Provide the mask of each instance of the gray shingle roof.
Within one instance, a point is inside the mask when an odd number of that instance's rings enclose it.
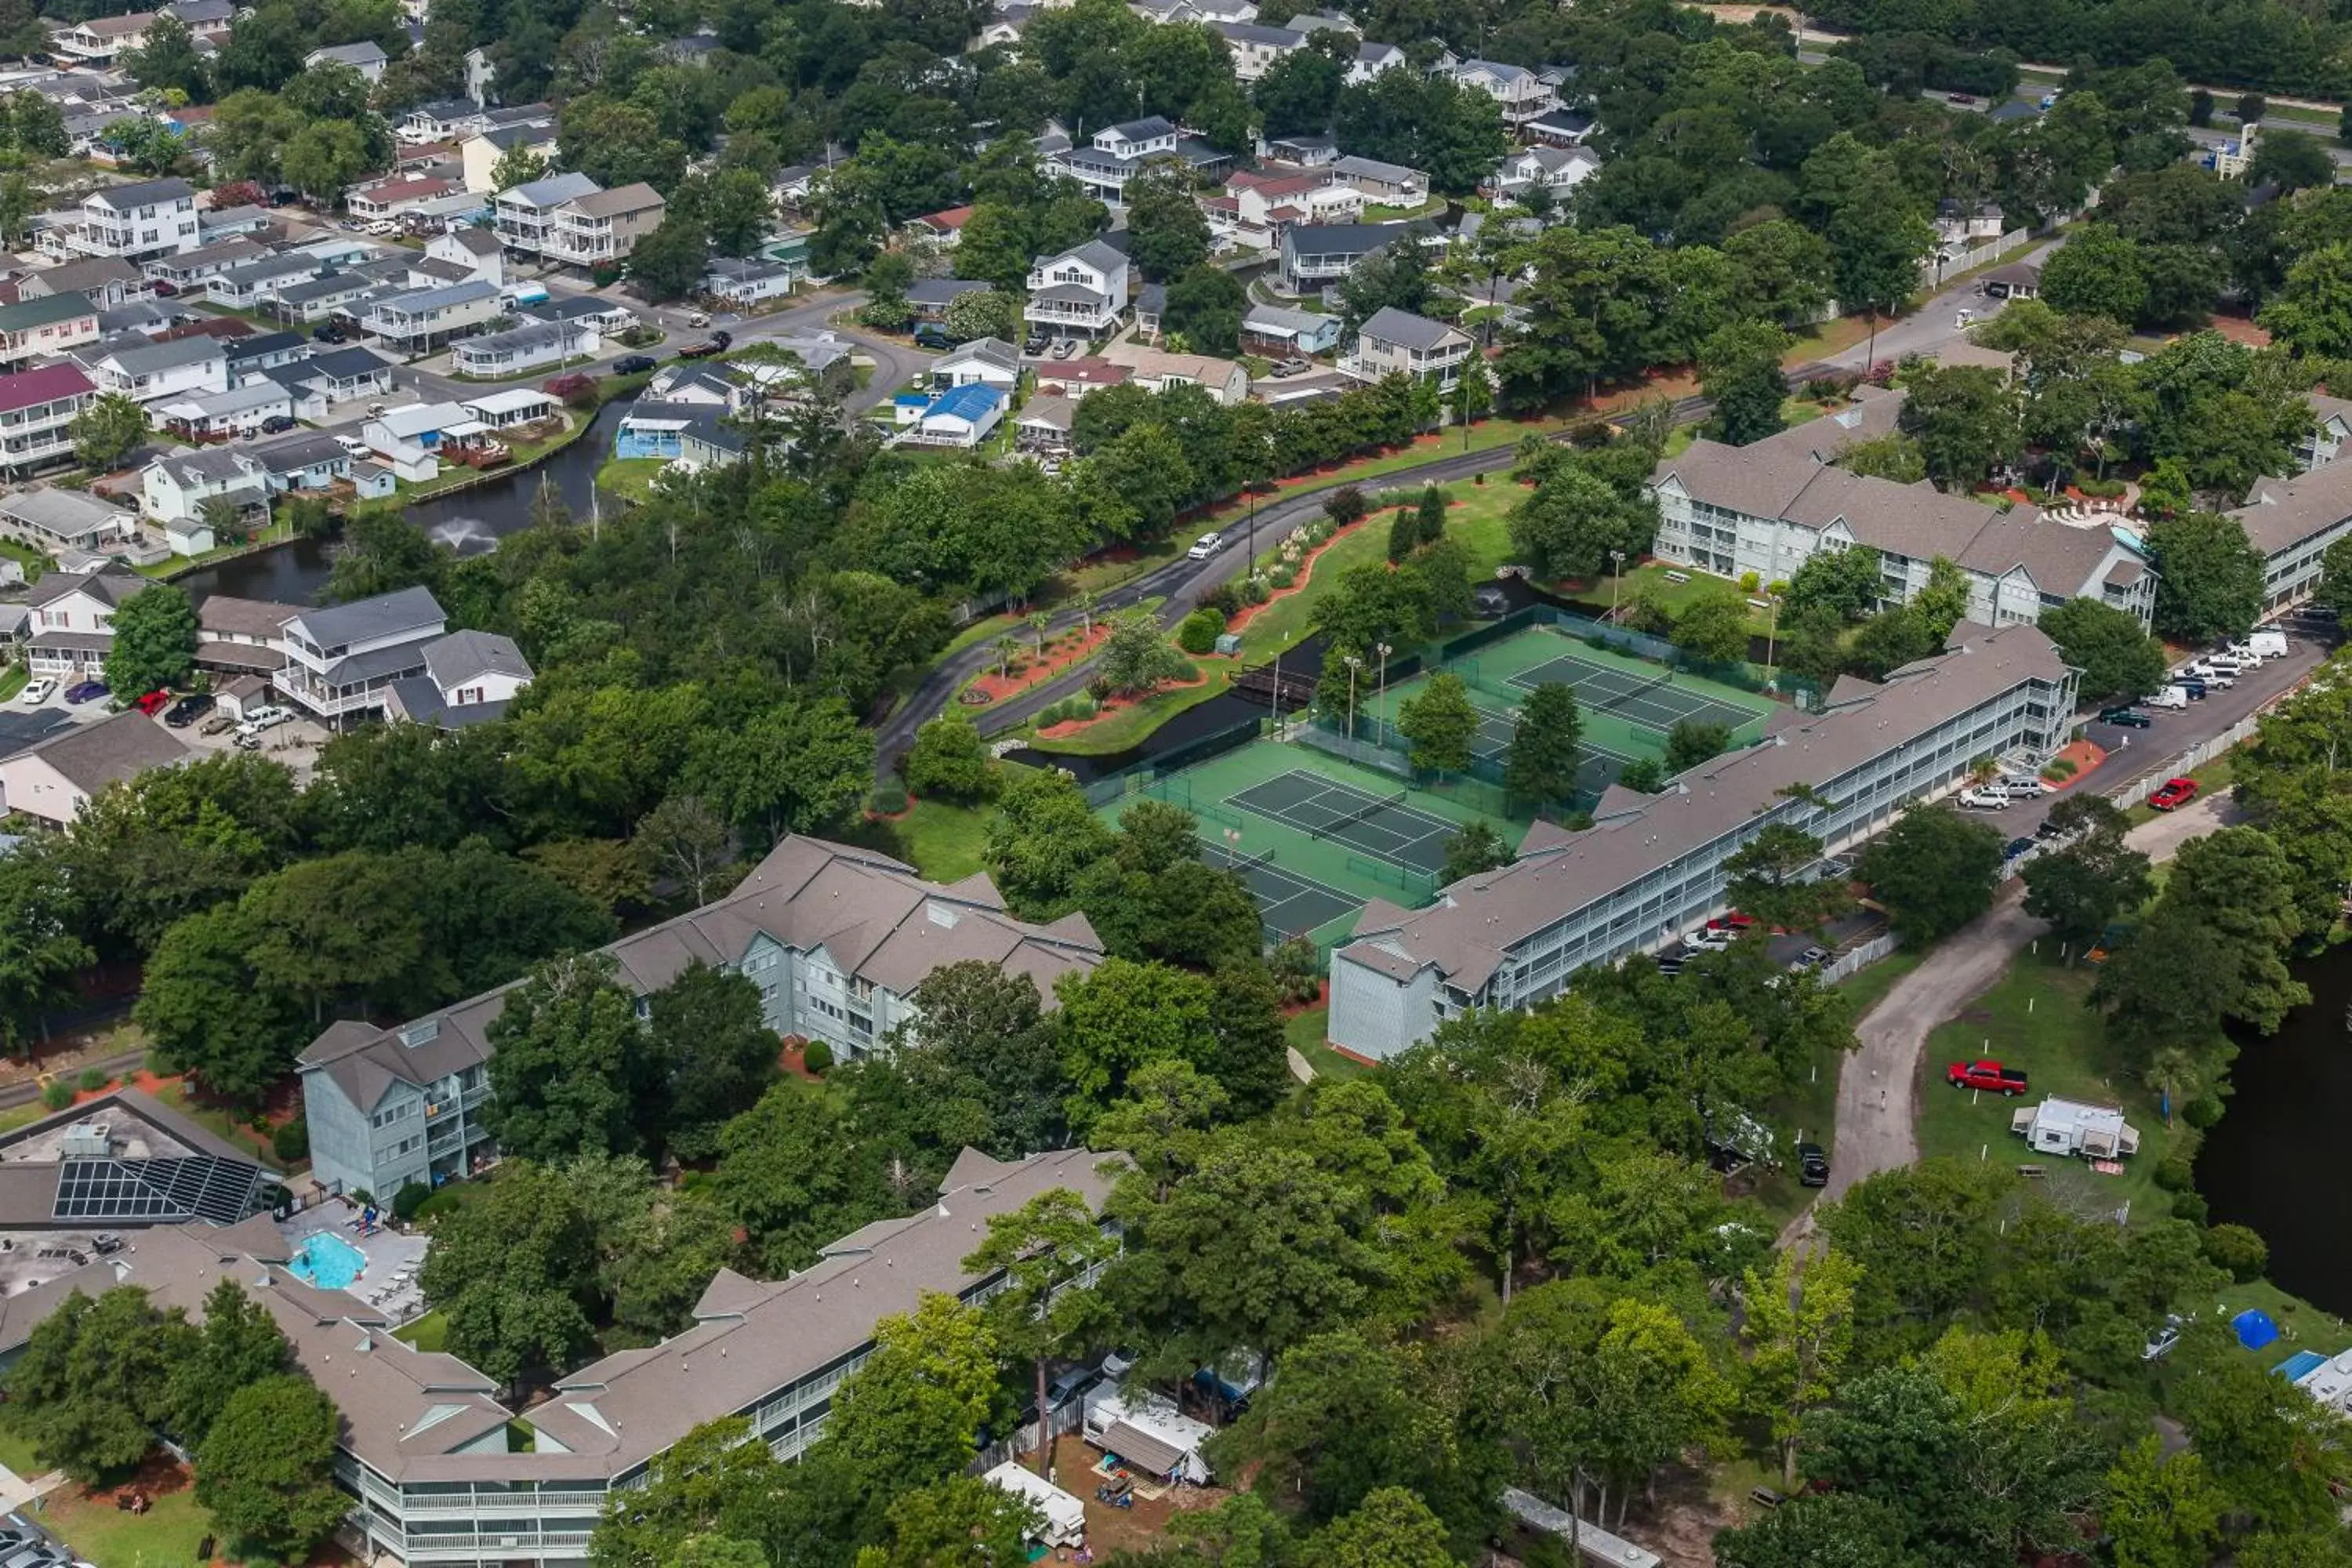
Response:
[[[446,613],[427,589],[418,585],[354,602],[306,611],[293,626],[319,648],[329,649],[410,632],[438,628],[446,620]]]
[[[110,186],[93,193],[93,197],[104,205],[121,210],[194,198],[194,189],[186,180],[174,177]]]
[[[1360,331],[1362,337],[1414,350],[1432,351],[1443,346],[1448,339],[1465,339],[1465,334],[1444,323],[1391,307],[1383,307],[1364,321]]]
[[[79,789],[92,795],[104,786],[153,768],[184,761],[192,754],[189,747],[148,715],[132,710],[74,728],[26,748]]]
[[[460,684],[482,675],[504,675],[530,680],[534,671],[512,639],[501,635],[464,629],[428,643],[424,651],[427,669],[433,680],[445,689]]]

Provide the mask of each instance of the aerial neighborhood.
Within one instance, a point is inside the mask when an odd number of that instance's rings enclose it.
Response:
[[[0,18],[0,1533],[13,1568],[355,1564],[370,1568],[2346,1568],[2352,1563],[2352,1191],[2338,1176],[2352,878],[2352,20],[2271,0],[2208,16],[2098,0],[2023,8],[1276,5],[1272,0],[993,0],[979,4],[178,0],[150,12],[42,4]]]

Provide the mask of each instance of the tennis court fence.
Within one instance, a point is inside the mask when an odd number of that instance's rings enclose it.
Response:
[[[1156,782],[1172,777],[1196,763],[1251,743],[1268,731],[1269,720],[1254,717],[1178,745],[1123,768],[1102,775],[1081,787],[1090,805],[1104,806],[1128,795],[1144,792]]]
[[[1374,880],[1394,885],[1406,895],[1409,903],[1416,905],[1434,899],[1440,884],[1435,875],[1407,867],[1348,856],[1345,862],[1349,872]]]
[[[1288,738],[1298,743],[1396,778],[1417,789],[1490,817],[1526,822],[1532,815],[1528,803],[1512,795],[1503,787],[1500,763],[1475,758],[1469,775],[1441,774],[1415,768],[1409,759],[1409,743],[1391,727],[1380,731],[1378,742],[1361,732],[1375,726],[1370,716],[1358,716],[1358,735],[1352,739],[1344,732],[1345,721],[1318,714],[1310,723],[1295,728]]]
[[[1596,647],[1612,648],[1743,690],[1761,693],[1769,689],[1788,694],[1798,709],[1819,712],[1823,703],[1818,684],[1779,667],[1769,672],[1762,667],[1744,660],[1715,661],[1697,658],[1666,640],[1624,627],[1612,626],[1547,605],[1531,605],[1442,645],[1433,668],[1465,675],[1465,682],[1476,684],[1455,662],[1534,626],[1549,626]],[[1496,691],[1494,685],[1480,685],[1479,689]]]

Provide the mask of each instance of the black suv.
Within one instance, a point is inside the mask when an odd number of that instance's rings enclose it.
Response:
[[[2150,715],[2135,708],[2123,706],[2105,709],[2098,713],[2098,721],[2120,727],[2143,729],[2151,727],[2152,721]]]
[[[620,375],[630,375],[650,372],[657,367],[658,362],[652,356],[642,354],[628,354],[616,360],[614,366],[614,373]]]
[[[313,330],[312,336],[315,342],[330,343],[341,343],[347,342],[349,335],[345,330],[331,321],[321,323]]]
[[[215,697],[204,694],[192,694],[182,698],[173,704],[164,715],[164,721],[170,727],[185,728],[212,710],[215,705]]]
[[[1830,1176],[1830,1163],[1826,1152],[1818,1143],[1800,1142],[1795,1150],[1799,1170],[1800,1185],[1810,1187],[1825,1187]]]

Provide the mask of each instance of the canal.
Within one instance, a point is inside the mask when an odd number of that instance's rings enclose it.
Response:
[[[484,485],[408,507],[406,515],[436,542],[467,553],[493,547],[498,538],[526,526],[542,479],[551,480],[573,515],[585,517],[592,508],[594,476],[612,451],[615,428],[628,405],[615,402],[600,410],[586,434],[541,466],[498,476]],[[198,603],[215,594],[297,605],[315,604],[325,585],[332,564],[329,542],[307,539],[204,568],[174,580]]]
[[[2336,1314],[2352,1317],[2352,1250],[2343,1239],[2352,1232],[2352,1182],[2337,1160],[2352,1120],[2352,947],[2341,947],[2294,965],[2294,973],[2312,991],[2313,1003],[2292,1013],[2274,1037],[2235,1031],[2242,1051],[2230,1070],[2233,1091],[2222,1120],[2208,1133],[2196,1163],[2199,1188],[2209,1203],[2211,1223],[2235,1222],[2252,1227],[2268,1242],[2273,1282]]]

